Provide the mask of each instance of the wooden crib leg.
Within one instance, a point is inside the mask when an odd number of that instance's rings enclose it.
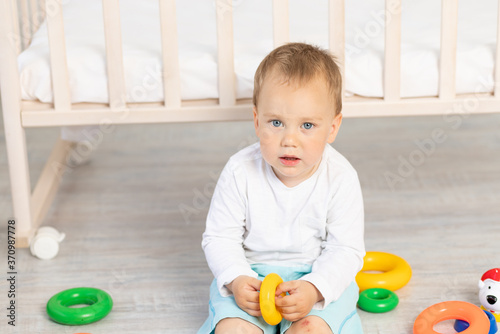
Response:
[[[6,108],[8,105],[4,100],[4,116],[5,136],[10,178],[14,217],[15,221],[16,243],[17,247],[28,247],[29,239],[33,230],[31,207],[31,190],[28,161],[26,143],[25,131],[20,122],[19,111],[13,111]]]
[[[9,154],[9,165],[11,178],[14,216],[16,223],[16,246],[21,248],[28,247],[36,231],[41,224],[54,198],[62,178],[66,170],[67,166],[66,160],[74,144],[59,138],[54,147],[51,154],[48,159],[35,187],[32,195],[30,191],[30,184],[28,166],[26,154]],[[24,129],[23,130],[23,141],[8,140],[12,143],[7,143],[8,151],[19,153],[23,151],[22,146],[24,146],[24,152],[26,152]],[[17,148],[12,149],[13,145]]]
[[[53,148],[51,153],[39,178],[31,198],[31,208],[33,224],[32,226],[33,232],[40,226],[56,194],[63,176],[66,172],[67,167],[67,159],[73,147],[74,143],[59,138]]]

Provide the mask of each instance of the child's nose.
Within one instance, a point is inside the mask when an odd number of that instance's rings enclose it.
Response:
[[[298,140],[296,131],[295,131],[291,129],[288,129],[284,131],[284,134],[282,140],[282,146],[287,147],[293,147],[297,146],[297,144]]]

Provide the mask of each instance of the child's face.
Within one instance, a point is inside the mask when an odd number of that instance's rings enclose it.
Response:
[[[304,181],[314,173],[319,165],[326,144],[334,141],[342,120],[341,113],[335,116],[334,107],[326,82],[321,78],[315,78],[300,87],[296,83],[283,84],[274,77],[269,77],[263,84],[259,97],[258,107],[254,107],[254,122],[256,133],[259,138],[263,157],[272,167],[275,174],[286,186],[292,187]]]

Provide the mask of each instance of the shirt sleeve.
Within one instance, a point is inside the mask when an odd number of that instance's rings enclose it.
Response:
[[[243,242],[245,230],[246,202],[244,194],[244,179],[238,179],[238,174],[242,175],[237,166],[233,166],[230,161],[223,170],[215,188],[207,218],[206,225],[206,229],[203,235],[202,246],[209,266],[216,279],[218,288],[222,296],[229,296],[231,293],[225,286],[241,275],[245,275],[257,278],[257,273],[252,270],[245,256],[243,246]]]
[[[362,194],[357,175],[354,171],[351,175],[346,175],[338,184],[329,203],[326,228],[326,238],[323,242],[320,256],[313,262],[311,274],[304,275],[301,279],[311,282],[323,295],[324,300],[315,304],[314,309],[323,309],[330,303],[337,300],[345,290],[355,279],[356,274],[361,270],[365,253],[364,240],[364,212]]]

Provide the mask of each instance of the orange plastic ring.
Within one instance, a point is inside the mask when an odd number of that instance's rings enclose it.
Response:
[[[468,328],[460,334],[488,333],[490,326],[489,320],[485,313],[478,307],[471,303],[460,301],[447,301],[433,305],[422,311],[415,321],[413,328],[413,334],[439,334],[432,328],[439,322],[452,319],[464,320],[470,324]]]

